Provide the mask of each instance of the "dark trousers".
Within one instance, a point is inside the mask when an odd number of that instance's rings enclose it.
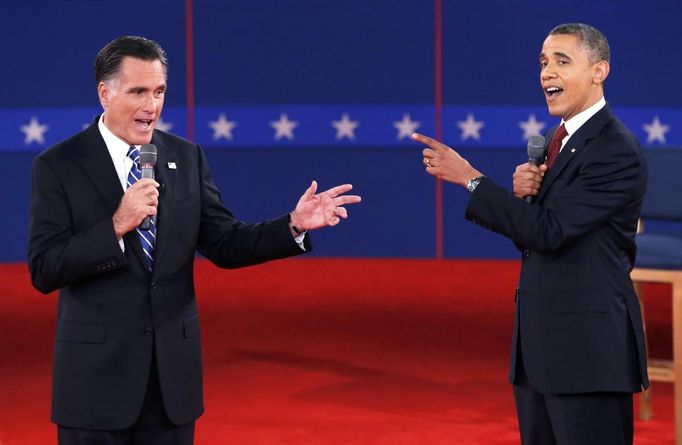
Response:
[[[522,365],[517,368],[517,381],[513,386],[522,445],[633,445],[633,397],[631,393],[601,392],[578,394],[540,394],[528,382]]]
[[[193,445],[195,422],[179,426],[173,425],[168,419],[164,407],[158,379],[155,359],[151,367],[147,391],[140,416],[132,427],[122,430],[92,430],[67,427],[58,424],[58,445]]]

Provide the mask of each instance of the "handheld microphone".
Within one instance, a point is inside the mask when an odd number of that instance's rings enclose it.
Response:
[[[157,162],[157,147],[153,144],[144,144],[140,146],[139,157],[141,176],[143,178],[147,178],[154,179],[155,177],[154,169]],[[148,216],[145,217],[140,225],[140,229],[149,230],[153,217]]]
[[[545,142],[545,137],[538,135],[534,135],[529,138],[527,146],[528,163],[532,165],[538,166],[543,163],[544,159],[545,152],[544,148]],[[532,203],[534,199],[534,195],[529,195],[524,198],[524,200],[529,203]]]

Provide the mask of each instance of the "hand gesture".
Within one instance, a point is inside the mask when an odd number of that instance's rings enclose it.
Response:
[[[423,162],[426,167],[427,173],[449,182],[464,186],[466,186],[469,180],[483,175],[480,172],[470,165],[468,161],[462,157],[455,151],[449,147],[434,139],[417,133],[412,133],[412,139],[427,146],[423,151]]]
[[[341,218],[346,219],[348,215],[346,209],[343,205],[357,203],[361,201],[361,197],[356,195],[343,195],[352,189],[352,184],[339,185],[316,195],[317,185],[317,181],[312,181],[311,185],[304,193],[299,200],[294,211],[291,214],[291,223],[299,230],[311,230],[326,226],[334,226],[338,224]]]

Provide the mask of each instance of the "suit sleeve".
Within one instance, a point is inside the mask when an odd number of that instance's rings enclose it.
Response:
[[[586,159],[572,178],[562,178],[562,183],[558,184],[559,179],[551,186],[557,188],[539,205],[531,205],[516,197],[500,186],[487,179],[482,181],[472,196],[466,209],[465,218],[508,237],[515,243],[540,253],[548,253],[559,249],[605,223],[609,218],[636,199],[642,187],[641,162],[636,149],[623,146],[623,140],[602,143],[585,149],[592,149]],[[605,147],[616,147],[616,149],[602,149]]]
[[[286,214],[274,219],[254,224],[247,224],[237,220],[231,212],[225,208],[221,201],[220,193],[214,182],[203,151],[199,148],[199,163],[201,186],[201,218],[198,243],[198,248],[201,254],[208,258],[218,266],[226,268],[234,268],[258,264],[271,260],[305,253],[296,242],[289,229],[289,215]],[[305,252],[312,250],[312,245],[307,234],[304,240]]]
[[[86,228],[77,231],[73,224],[69,197],[60,179],[45,157],[39,155],[33,163],[28,260],[32,283],[40,292],[47,293],[119,267],[127,263],[116,239],[111,218],[104,218]]]

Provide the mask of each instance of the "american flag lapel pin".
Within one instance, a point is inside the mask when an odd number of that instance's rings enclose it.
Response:
[[[176,163],[174,162],[168,162],[168,168],[171,169],[177,169]]]

